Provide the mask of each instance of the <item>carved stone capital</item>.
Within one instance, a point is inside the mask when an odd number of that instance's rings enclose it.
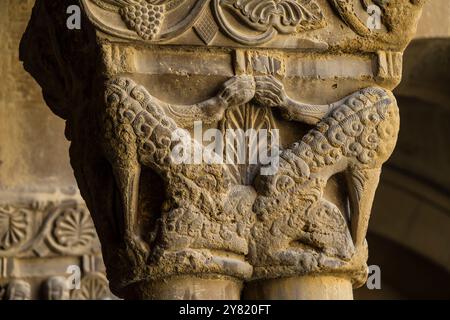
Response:
[[[367,244],[365,240],[372,204],[383,164],[393,152],[399,128],[399,111],[391,90],[401,81],[402,53],[413,34],[424,1],[390,0],[389,5],[377,0],[209,0],[66,0],[62,1],[38,0],[21,46],[21,56],[25,67],[41,85],[47,102],[55,113],[67,120],[66,136],[71,142],[71,161],[80,189],[90,211],[101,241],[109,280],[114,293],[125,298],[240,298],[240,291],[245,285],[247,298],[326,298],[326,288],[343,292],[333,298],[351,298],[351,288],[363,285],[367,275]],[[68,30],[66,26],[66,7],[78,4],[83,12],[81,30]],[[315,287],[316,296],[290,294],[286,279],[290,279],[305,291]],[[375,30],[370,22],[375,5],[382,16]],[[223,140],[224,149],[211,151],[211,141]],[[269,162],[263,160],[255,148],[271,156]],[[209,129],[219,129],[221,134],[204,134]],[[173,156],[182,147],[182,161]],[[261,131],[270,138],[261,142]],[[238,161],[243,145],[245,157]],[[198,123],[204,129],[198,137]]]

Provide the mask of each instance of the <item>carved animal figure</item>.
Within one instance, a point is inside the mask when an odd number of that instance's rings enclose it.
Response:
[[[150,95],[145,88],[126,78],[118,78],[106,83],[106,108],[103,121],[104,143],[105,152],[113,168],[115,178],[122,200],[124,223],[124,239],[130,250],[136,254],[144,264],[148,257],[152,265],[174,269],[180,270],[182,266],[204,268],[208,260],[211,268],[216,263],[226,263],[222,261],[210,261],[213,255],[207,250],[221,250],[239,255],[246,255],[248,247],[246,234],[249,230],[254,193],[230,185],[226,165],[177,163],[172,156],[172,151],[179,142],[172,139],[172,134],[177,131],[188,139],[193,147],[188,152],[204,151],[202,146],[190,138],[189,133],[181,131],[177,124],[166,112],[180,113],[191,110],[186,116],[193,116],[192,110],[196,110],[198,118],[209,116],[212,107],[216,108],[215,113],[220,114],[230,104],[245,102],[254,96],[254,81],[248,77],[236,77],[227,82],[219,94],[210,101],[191,106],[169,105]],[[140,175],[142,166],[149,168],[159,175],[165,183],[165,201],[157,225],[153,227],[156,234],[152,243],[144,243],[138,227],[137,217]],[[244,270],[243,273],[250,274],[251,270]],[[196,271],[208,272],[200,268]]]
[[[337,104],[333,104],[323,118],[302,140],[281,152],[280,167],[275,175],[258,177],[255,184],[258,195],[253,208],[259,218],[252,231],[252,244],[250,252],[250,259],[255,267],[255,277],[266,275],[277,269],[277,275],[283,274],[304,273],[319,269],[331,270],[344,265],[352,259],[356,251],[363,251],[371,208],[383,163],[389,158],[394,148],[399,129],[399,114],[395,99],[392,94],[380,88],[368,88],[351,95]],[[343,172],[348,183],[348,190],[350,201],[350,224],[336,205],[324,198],[324,190],[330,177]],[[269,99],[263,99],[266,103],[274,97],[273,90],[267,94],[258,90],[259,97],[270,95]],[[324,110],[324,106],[317,106],[316,110]],[[309,111],[312,106],[304,105]],[[303,107],[298,103],[298,109]]]

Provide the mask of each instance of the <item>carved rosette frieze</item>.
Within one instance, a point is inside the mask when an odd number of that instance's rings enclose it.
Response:
[[[312,0],[304,0],[300,1],[292,0],[284,0],[280,1],[268,0],[257,1],[247,0],[233,0],[227,1],[213,0],[213,11],[221,28],[229,37],[238,42],[247,45],[258,45],[269,41],[275,37],[278,33],[283,34],[292,34],[304,31],[318,29],[324,27],[325,21],[322,11],[316,1]],[[237,17],[251,30],[245,34],[240,30],[232,25],[227,17],[226,11]],[[255,36],[254,31],[260,32]]]
[[[362,46],[368,50],[381,49],[387,46],[403,49],[414,34],[421,8],[426,0],[395,0],[389,1],[367,0],[190,0],[183,1],[177,0],[158,1],[146,0],[81,0],[90,20],[101,30],[112,35],[132,40],[140,40],[154,42],[185,43],[176,37],[190,33],[194,30],[203,42],[209,45],[221,45],[240,44],[245,46],[252,45],[263,45],[276,48],[286,46],[291,47],[320,48],[324,46],[358,48]],[[375,6],[382,15],[380,21],[381,27],[374,30],[369,27],[367,21],[371,16],[370,8]],[[350,35],[343,31],[337,22],[336,16],[354,33]],[[216,35],[221,32],[230,39],[231,43]],[[117,15],[117,19],[105,19],[104,15]],[[370,43],[364,43],[363,39],[371,39]],[[278,43],[277,38],[283,39]]]
[[[102,243],[105,262],[113,292],[124,297],[157,297],[158,281],[166,282],[174,278],[223,279],[240,283],[290,277],[330,275],[341,277],[360,287],[367,275],[367,244],[365,240],[372,204],[383,164],[393,152],[399,128],[399,112],[391,90],[400,82],[402,52],[414,32],[409,28],[399,29],[398,25],[416,24],[423,1],[391,1],[388,6],[379,1],[341,0],[211,0],[166,1],[140,0],[80,0],[86,19],[85,29],[77,33],[69,32],[57,17],[69,0],[57,4],[46,0],[39,0],[22,44],[22,56],[26,68],[40,83],[51,107],[67,120],[66,136],[71,140],[71,163]],[[202,139],[194,136],[198,121],[206,128],[219,129],[223,139],[229,130],[264,131],[272,137],[264,146],[265,151],[276,149],[277,170],[269,174],[271,166],[261,162],[232,163],[215,160],[230,155],[213,153]],[[72,208],[54,212],[49,220],[52,230],[43,240],[56,253],[77,252],[92,244],[93,226],[85,210]],[[1,230],[2,246],[16,248],[27,238],[21,213],[9,210],[0,219],[14,221],[15,231]],[[48,61],[34,54],[37,43],[33,36],[35,26],[49,45],[41,49],[47,56],[59,56],[60,66],[51,70],[68,81],[55,84],[46,70]],[[378,3],[385,16],[381,30],[366,29],[367,6]],[[192,160],[197,154],[205,155],[201,162],[179,162],[172,156],[181,140],[190,145],[182,156]],[[84,290],[76,294],[77,298],[101,296],[97,280],[87,279]],[[53,35],[63,33],[79,41],[78,47]],[[52,26],[52,33],[44,32],[42,24]],[[231,156],[240,151],[232,144]],[[251,145],[251,138],[245,137],[244,144]]]
[[[11,300],[19,300],[42,299],[46,300],[93,299],[110,299],[115,298],[109,291],[108,283],[104,275],[104,270],[99,241],[92,221],[89,212],[79,196],[65,196],[61,197],[60,193],[20,191],[8,191],[2,190],[0,194],[0,228],[1,232],[0,263],[0,299]],[[84,284],[98,278],[96,288]],[[5,200],[18,194],[22,195],[16,200]],[[77,281],[81,283],[79,288],[71,286]],[[78,274],[79,269],[79,279],[75,280]]]
[[[0,256],[51,256],[65,254],[87,254],[90,252],[94,253],[99,251],[99,244],[91,218],[85,206],[75,201],[69,201],[65,203],[60,203],[51,201],[43,203],[30,201],[16,204],[0,204],[0,227],[2,235],[0,245]]]
[[[4,252],[11,251],[15,248],[20,247],[30,236],[30,225],[31,213],[27,209],[23,208],[15,208],[8,205],[0,208],[0,223],[1,229],[0,234],[0,247]]]

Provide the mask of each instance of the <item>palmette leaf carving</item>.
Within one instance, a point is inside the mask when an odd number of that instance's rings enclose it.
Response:
[[[241,137],[239,133],[246,132],[251,129],[259,132],[266,129],[269,136],[272,129],[277,129],[270,109],[264,108],[260,108],[252,104],[247,104],[232,108],[227,110],[221,125],[222,132],[229,135],[229,138],[224,140],[226,142],[224,159],[228,162],[228,167],[232,181],[236,184],[251,185],[255,177],[260,169],[260,165],[254,163],[250,160],[258,159],[258,151],[265,147],[269,155],[272,145],[272,139],[267,139],[267,141],[261,141],[260,139],[250,136]],[[245,150],[245,159],[240,159],[242,148]],[[274,145],[277,142],[273,141]]]
[[[0,206],[0,251],[7,251],[12,248],[18,246],[26,241],[29,236],[30,230],[31,212],[24,208],[16,208],[12,206]]]
[[[291,33],[302,30],[314,29],[323,26],[324,18],[323,14],[318,4],[313,0],[261,0],[257,1],[253,0],[226,0],[221,2],[221,6],[232,9],[245,23],[255,30],[264,31],[271,27],[275,28],[282,33]]]

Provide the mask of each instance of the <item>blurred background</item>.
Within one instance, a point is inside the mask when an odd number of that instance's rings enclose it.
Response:
[[[114,299],[108,290],[98,243],[93,227],[78,191],[69,162],[68,151],[69,144],[64,137],[64,122],[52,114],[42,99],[40,89],[33,79],[24,71],[18,57],[19,42],[27,24],[34,0],[3,0],[0,12],[0,300],[24,297],[46,299],[70,298],[75,299]],[[355,299],[450,299],[450,15],[450,0],[432,0],[426,5],[416,37],[405,52],[402,84],[395,91],[401,111],[402,128],[396,152],[384,169],[373,210],[368,237],[370,252],[369,265],[378,265],[381,271],[381,289],[370,290],[366,287],[355,290]],[[82,275],[81,290],[72,291],[61,286],[61,277],[67,275],[69,265],[77,266]],[[85,233],[88,241],[79,243],[69,237],[78,232]]]

